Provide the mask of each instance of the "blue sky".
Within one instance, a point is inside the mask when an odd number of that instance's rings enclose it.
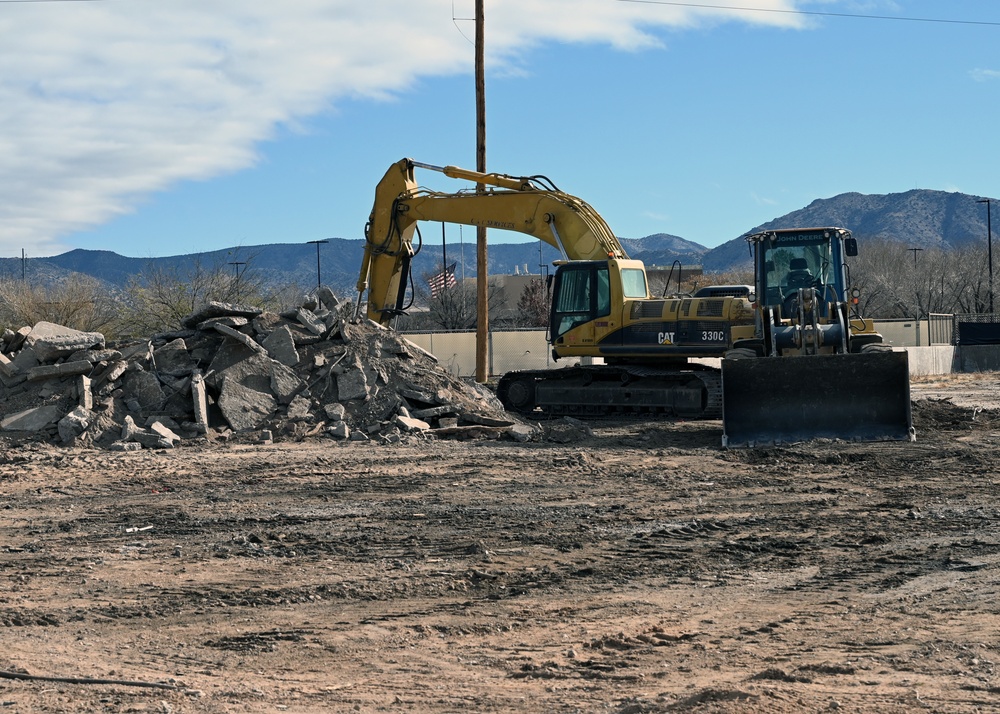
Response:
[[[475,168],[474,0],[291,0],[281,3],[252,0],[106,0],[26,3],[0,2],[0,243],[0,257],[41,257],[80,247],[138,257],[177,255],[236,246],[362,237],[375,185],[388,166],[402,157]],[[517,175],[545,174],[560,188],[589,201],[625,239],[666,232],[713,247],[773,218],[843,192],[891,193],[923,188],[999,197],[996,127],[1000,106],[1000,3],[965,0],[695,0],[685,4],[615,0],[486,0],[488,170]],[[421,183],[448,192],[465,186],[431,172],[420,172]],[[519,234],[491,230],[490,242],[525,241]],[[423,231],[430,242],[441,240],[439,226]]]

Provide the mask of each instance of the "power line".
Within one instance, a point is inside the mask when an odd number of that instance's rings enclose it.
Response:
[[[54,3],[58,2],[67,3],[90,2],[102,2],[107,0],[0,0],[0,4],[29,3]]]
[[[677,2],[669,0],[615,0],[619,2],[628,2],[640,4],[650,4],[721,10],[735,10],[739,11],[832,17],[859,19],[869,19],[947,24],[990,26],[1000,26],[1000,22],[930,18],[874,15],[830,12],[777,9],[738,6],[705,4],[689,2]]]

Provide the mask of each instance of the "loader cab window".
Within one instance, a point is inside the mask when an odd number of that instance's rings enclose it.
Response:
[[[801,288],[816,288],[822,296],[829,288],[839,293],[836,276],[838,272],[835,267],[830,244],[822,235],[779,235],[774,241],[764,240],[759,245],[763,279],[763,303],[768,306],[780,305]]]
[[[585,263],[581,265],[569,265],[560,267],[556,275],[550,324],[553,332],[552,337],[558,337],[573,328],[596,318],[610,314],[611,304],[610,276],[606,263]]]

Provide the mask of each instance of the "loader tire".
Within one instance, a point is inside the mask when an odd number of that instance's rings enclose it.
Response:
[[[751,348],[734,348],[724,352],[724,359],[737,360],[756,359],[758,356],[755,350]]]

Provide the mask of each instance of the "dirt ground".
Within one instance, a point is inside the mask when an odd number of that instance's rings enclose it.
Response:
[[[593,434],[568,443],[413,439],[389,446],[318,439],[268,445],[220,443],[130,454],[11,443],[0,450],[0,711],[27,712],[685,712],[1000,712],[1000,410],[1000,374],[921,379],[913,384],[916,443],[816,443],[764,450],[721,450],[721,422],[613,421],[592,423]]]

